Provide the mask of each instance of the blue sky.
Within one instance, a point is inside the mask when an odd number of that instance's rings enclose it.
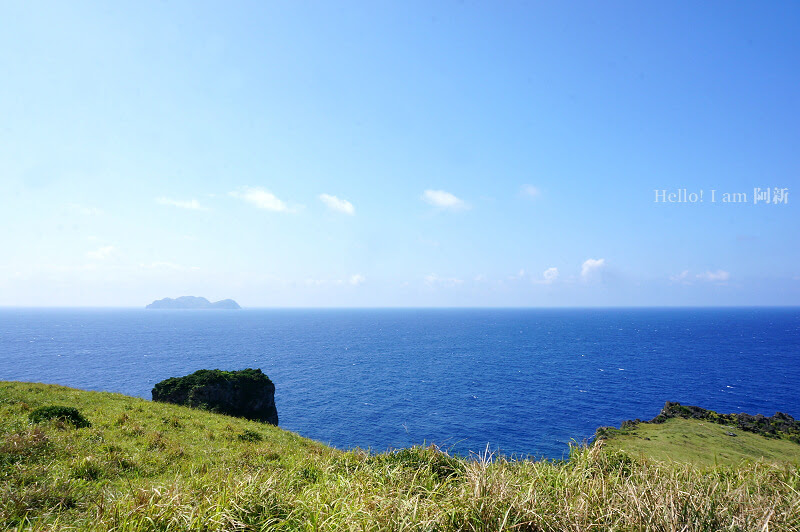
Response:
[[[800,149],[800,5],[793,2],[576,2],[169,2],[4,2],[0,7],[0,225],[0,306],[142,306],[157,298],[187,294],[236,299],[244,306],[479,306],[800,305]],[[656,202],[654,190],[704,192],[703,203]],[[788,190],[787,203],[754,203],[754,188]],[[742,203],[722,203],[725,192],[747,194]]]

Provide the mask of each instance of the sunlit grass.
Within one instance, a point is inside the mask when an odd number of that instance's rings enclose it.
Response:
[[[797,464],[761,461],[709,466],[665,462],[600,446],[574,448],[568,461],[511,461],[487,453],[470,461],[453,457],[433,447],[404,449],[392,453],[342,452],[268,425],[114,394],[78,391],[61,387],[20,383],[0,383],[0,528],[26,530],[340,530],[800,530],[800,471]],[[32,425],[27,417],[34,408],[55,404],[76,407],[93,425],[79,429],[57,420]]]
[[[695,419],[674,418],[658,424],[641,423],[631,429],[620,431],[607,441],[607,448],[613,450],[624,450],[633,455],[643,455],[649,458],[687,462],[703,465],[726,464],[734,465],[744,461],[761,459],[777,462],[793,462],[800,465],[800,445],[787,439],[768,438],[732,427]]]

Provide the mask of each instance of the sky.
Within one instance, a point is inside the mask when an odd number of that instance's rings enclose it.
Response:
[[[155,299],[185,295],[236,299],[243,307],[472,307],[799,305],[800,285],[800,4],[793,2],[344,2],[32,2],[5,0],[0,11],[0,306],[143,306]]]

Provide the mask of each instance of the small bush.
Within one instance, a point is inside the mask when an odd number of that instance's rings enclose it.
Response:
[[[91,424],[76,408],[56,405],[38,408],[29,414],[29,420],[33,423],[39,423],[53,419],[72,424],[77,428],[91,427]]]
[[[242,441],[251,442],[259,442],[263,440],[263,436],[258,432],[247,429],[242,433],[238,435],[238,439]]]
[[[441,480],[462,475],[465,471],[464,460],[451,456],[434,445],[427,447],[418,446],[400,449],[394,451],[373,456],[367,461],[373,463],[382,463],[390,465],[397,465],[414,470],[427,469]]]

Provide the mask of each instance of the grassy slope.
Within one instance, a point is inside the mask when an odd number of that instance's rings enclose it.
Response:
[[[575,450],[566,462],[462,461],[430,448],[413,448],[391,453],[341,452],[268,425],[114,394],[86,392],[56,386],[0,382],[0,529],[157,530],[615,530],[800,530],[800,470],[796,464],[753,463],[740,466],[703,467],[661,463],[596,446]],[[76,406],[92,423],[92,427],[77,429],[54,422],[31,426],[27,416],[33,408],[54,404]],[[262,441],[240,440],[247,430],[261,434]]]
[[[657,460],[672,460],[706,465],[723,464],[736,464],[746,460],[757,460],[762,459],[775,462],[792,462],[800,465],[800,445],[784,439],[772,439],[723,425],[693,419],[673,418],[661,424],[638,424],[635,429],[624,431],[615,431],[612,436],[606,443],[606,447],[613,450],[622,449],[636,456],[642,455]],[[727,432],[735,433],[736,437],[728,436]]]

